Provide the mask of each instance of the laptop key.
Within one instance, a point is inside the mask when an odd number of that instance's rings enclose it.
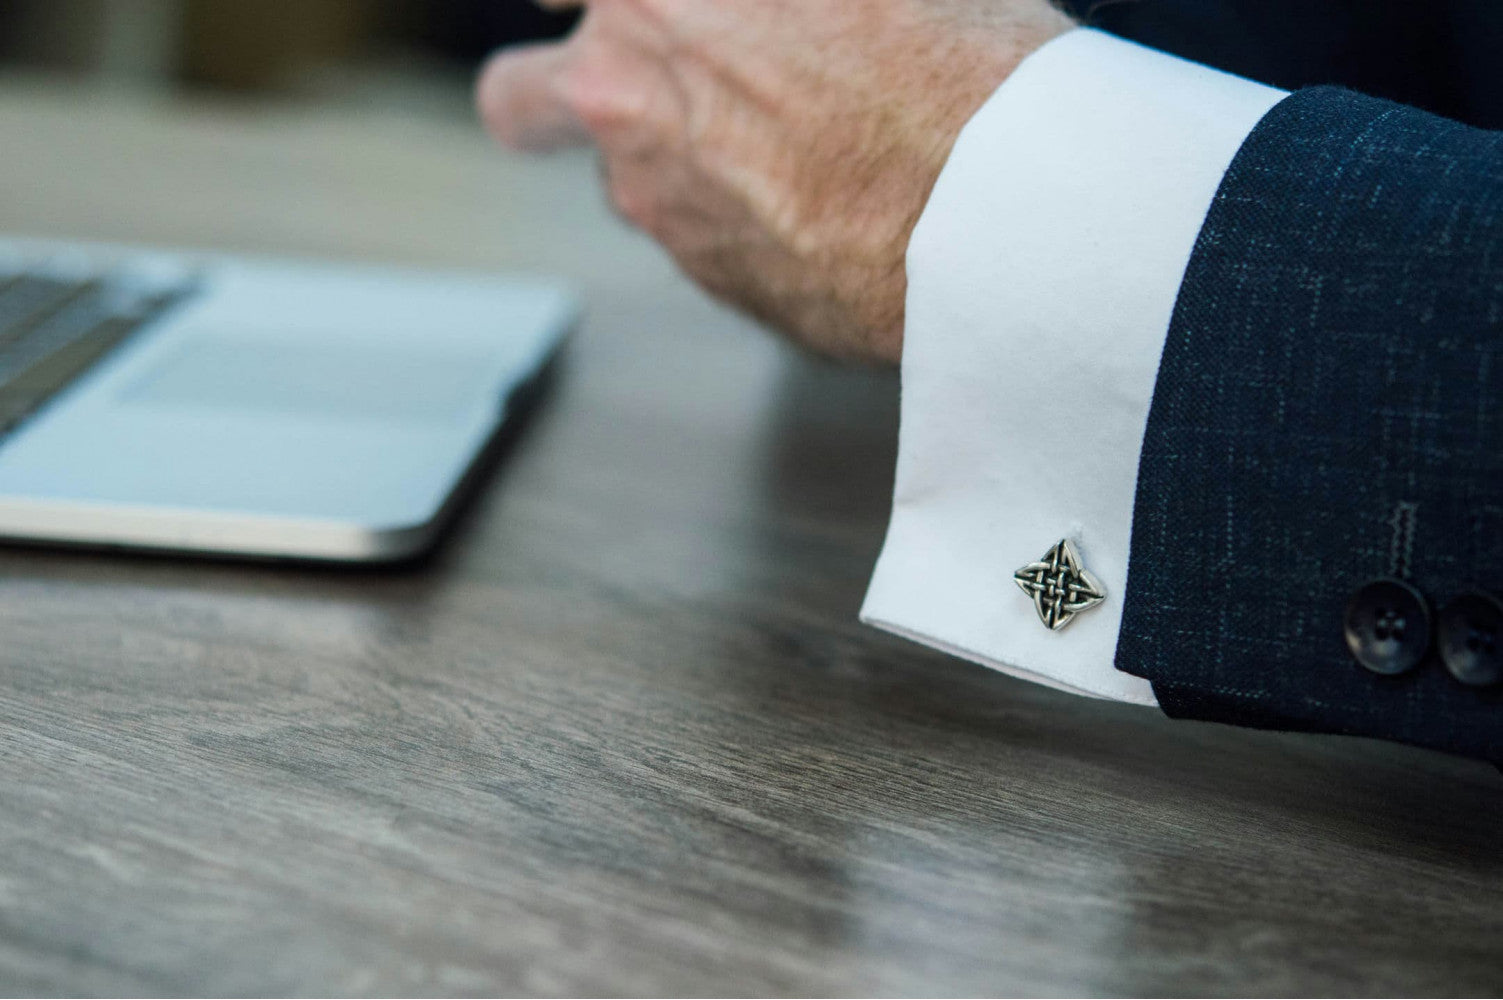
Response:
[[[72,280],[29,272],[21,275],[0,288],[0,352],[55,315],[77,299],[98,289],[98,281],[91,278]]]
[[[8,430],[78,376],[139,326],[139,319],[114,316],[100,316],[97,320],[48,352],[43,352],[0,386],[0,431]]]
[[[125,275],[107,280],[93,280],[56,299],[49,312],[38,310],[24,326],[14,327],[0,345],[0,434],[9,430],[80,375],[133,332],[156,317],[186,294],[189,288],[154,285],[137,280],[135,276]]]

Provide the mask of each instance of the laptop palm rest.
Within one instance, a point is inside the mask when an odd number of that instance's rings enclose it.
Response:
[[[348,349],[259,342],[240,343],[218,341],[188,345],[176,356],[169,358],[123,394],[122,402],[139,405],[229,408],[360,419],[448,421],[458,418],[494,377],[486,357],[450,351],[434,353],[415,350],[367,349],[355,353]]]

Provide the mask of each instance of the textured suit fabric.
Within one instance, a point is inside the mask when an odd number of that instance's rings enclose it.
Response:
[[[1474,125],[1503,129],[1503,75],[1498,54],[1503,51],[1503,4],[1493,0],[1064,0],[1065,6],[1088,24],[1143,44],[1288,90],[1320,85],[1339,85],[1427,110]]]
[[[1247,140],[1224,178],[1187,269],[1162,359],[1140,462],[1124,619],[1116,657],[1118,668],[1148,678],[1168,714],[1274,728],[1360,733],[1503,761],[1503,689],[1464,688],[1447,674],[1434,654],[1412,674],[1382,678],[1355,665],[1343,642],[1343,608],[1354,589],[1376,576],[1405,575],[1438,606],[1469,587],[1503,593],[1503,134],[1477,130],[1407,108],[1330,87],[1295,93],[1274,108]]]

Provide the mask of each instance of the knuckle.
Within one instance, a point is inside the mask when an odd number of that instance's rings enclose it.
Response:
[[[643,15],[654,20],[661,20],[667,18],[671,18],[678,13],[675,0],[630,0],[629,6],[633,7],[638,14]]]
[[[561,100],[572,114],[594,134],[623,131],[635,127],[644,119],[644,106],[636,88],[626,81],[618,80],[589,61],[579,60],[565,70],[559,82]]]

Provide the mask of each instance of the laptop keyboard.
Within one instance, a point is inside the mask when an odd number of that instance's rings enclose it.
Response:
[[[179,269],[117,267],[103,270],[80,258],[58,257],[33,261],[0,256],[0,433],[8,432],[134,332],[192,294],[195,279]]]

